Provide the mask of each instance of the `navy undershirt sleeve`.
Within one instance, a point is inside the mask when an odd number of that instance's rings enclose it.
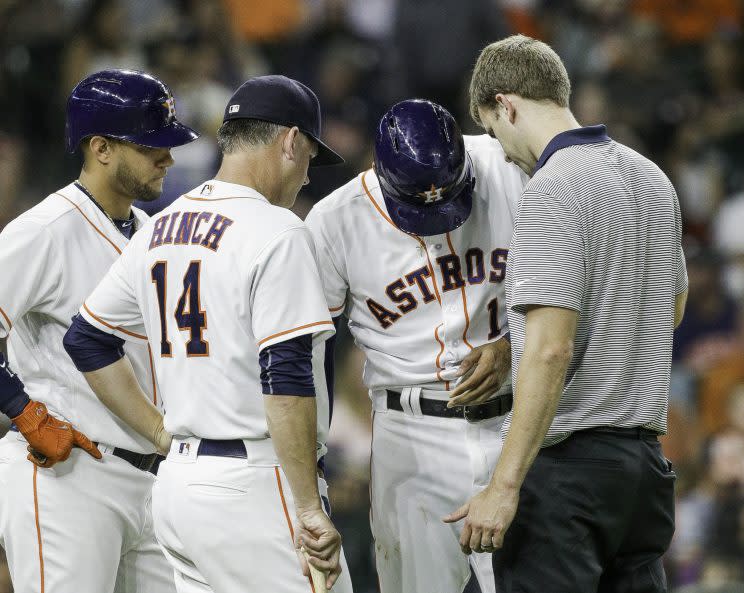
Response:
[[[259,355],[260,376],[264,395],[285,395],[315,397],[316,393],[312,368],[312,334],[305,334],[264,348]]]
[[[72,324],[64,336],[63,343],[65,349],[78,370],[82,372],[94,371],[105,367],[121,359],[124,355],[124,340],[118,337],[102,331],[90,324],[78,314],[72,318]]]
[[[0,352],[0,411],[10,418],[18,416],[23,410],[30,400],[28,396],[25,392],[25,388],[23,383],[17,375],[9,368],[9,364],[4,354]]]

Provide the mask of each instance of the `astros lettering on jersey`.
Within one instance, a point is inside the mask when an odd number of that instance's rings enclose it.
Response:
[[[372,390],[387,387],[421,386],[432,389],[450,390],[459,363],[473,348],[499,337],[506,323],[504,284],[508,251],[518,199],[527,178],[516,167],[506,163],[501,146],[487,135],[463,137],[477,174],[473,211],[462,227],[443,235],[417,236],[403,232],[389,219],[374,170],[365,171],[313,207],[306,221],[316,243],[322,279],[331,315],[347,314],[351,333],[367,357],[364,373],[365,384]],[[372,255],[376,265],[368,265]]]

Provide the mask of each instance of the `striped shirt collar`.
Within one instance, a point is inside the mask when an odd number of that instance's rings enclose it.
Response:
[[[587,144],[600,143],[609,141],[611,139],[607,135],[605,125],[597,125],[568,130],[557,135],[550,141],[542,153],[533,171],[532,175],[542,168],[551,156],[560,149],[576,145]]]

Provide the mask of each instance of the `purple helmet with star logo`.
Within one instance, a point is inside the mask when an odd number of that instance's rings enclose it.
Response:
[[[95,73],[80,81],[72,91],[67,103],[65,135],[66,150],[72,154],[84,138],[95,135],[106,136],[153,148],[169,148],[186,144],[198,138],[197,132],[177,121],[174,99],[169,89],[161,80],[147,73],[131,70],[112,69]]]
[[[407,100],[396,104],[382,117],[378,126],[375,145],[375,169],[388,212],[394,223],[405,232],[426,236],[446,233],[459,227],[467,220],[472,208],[472,198],[475,182],[471,160],[465,149],[462,134],[452,115],[442,106],[426,100]]]

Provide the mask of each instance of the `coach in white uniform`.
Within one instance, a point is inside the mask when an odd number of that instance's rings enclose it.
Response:
[[[374,411],[372,452],[371,519],[381,593],[460,593],[468,582],[471,564],[484,593],[494,590],[489,556],[473,556],[470,563],[460,554],[456,529],[443,523],[441,518],[487,484],[501,447],[499,428],[512,403],[510,381],[495,395],[509,369],[504,292],[505,265],[518,201],[526,178],[516,166],[506,163],[500,144],[487,136],[463,137],[450,113],[430,101],[410,100],[394,105],[380,120],[376,139],[375,168],[364,172],[317,204],[305,220],[315,240],[326,297],[333,317],[348,316],[350,332],[367,357],[363,378],[370,391]],[[459,375],[467,370],[471,373],[455,391]]]
[[[329,410],[321,359],[313,362],[312,349],[334,333],[314,259],[311,238],[303,223],[289,209],[307,178],[308,166],[339,163],[343,160],[320,141],[320,108],[313,91],[298,82],[279,75],[250,78],[231,97],[217,139],[224,158],[216,177],[183,196],[154,218],[134,239],[84,305],[65,339],[65,345],[79,367],[86,351],[100,349],[101,363],[82,370],[103,401],[131,426],[170,453],[160,469],[153,502],[156,534],[173,566],[179,593],[234,593],[238,591],[307,593],[311,586],[295,551],[295,542],[305,544],[316,566],[329,572],[327,583],[331,586],[341,573],[340,537],[321,507],[326,483],[318,479],[316,462],[325,452]],[[127,360],[108,341],[112,336],[151,346],[167,412],[164,419],[137,386]],[[344,570],[334,590],[351,592],[349,573]],[[117,361],[110,365],[105,353],[112,352]]]
[[[673,331],[682,319],[688,281],[681,244],[681,217],[676,193],[666,175],[648,159],[608,137],[604,126],[580,127],[569,109],[570,81],[560,58],[545,44],[519,34],[487,46],[477,61],[471,85],[471,111],[478,122],[501,142],[508,157],[533,175],[523,195],[511,247],[507,285],[515,383],[515,408],[503,429],[508,432],[491,484],[457,514],[467,516],[460,541],[466,550],[499,549],[493,556],[497,585],[505,593],[587,593],[596,592],[661,593],[667,591],[662,560],[674,530],[674,474],[656,437],[666,431]]]
[[[0,236],[0,336],[6,336],[10,363],[21,379],[12,376],[5,361],[0,361],[0,404],[21,431],[11,430],[0,443],[0,525],[15,591],[26,593],[166,593],[174,590],[172,573],[153,535],[150,505],[155,447],[121,422],[100,403],[63,350],[62,340],[73,315],[148,217],[130,206],[134,200],[155,200],[160,194],[167,168],[173,163],[169,148],[193,141],[198,134],[176,121],[173,98],[164,83],[142,72],[113,70],[96,73],[81,81],[73,90],[67,104],[66,144],[69,152],[81,149],[85,161],[78,180],[54,193],[7,225]],[[152,405],[161,405],[150,352],[145,343],[127,345],[126,350],[141,385]],[[72,444],[70,422],[96,442],[103,457],[100,462]],[[25,435],[38,452],[33,465],[27,459]],[[80,437],[74,440],[95,457],[101,454]],[[58,452],[52,445],[58,441],[65,444]],[[67,462],[48,467],[69,456]]]

